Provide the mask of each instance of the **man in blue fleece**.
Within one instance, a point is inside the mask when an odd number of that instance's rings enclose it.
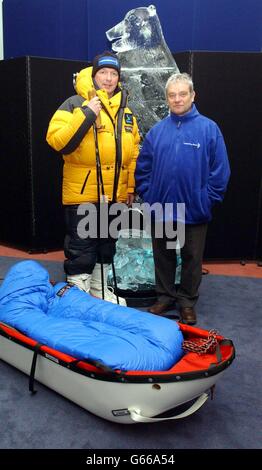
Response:
[[[147,133],[138,160],[135,174],[136,182],[136,191],[145,203],[152,205],[158,203],[162,207],[169,206],[168,217],[164,214],[161,223],[165,221],[163,235],[158,235],[162,232],[156,229],[160,221],[155,216],[152,220],[152,238],[155,267],[157,302],[148,310],[152,313],[161,315],[172,308],[176,300],[180,310],[180,320],[187,324],[195,324],[197,320],[194,307],[199,295],[198,291],[201,280],[203,254],[205,245],[207,226],[212,216],[211,212],[214,204],[222,201],[230,175],[230,170],[226,148],[222,134],[216,123],[199,113],[194,104],[195,92],[191,77],[185,73],[178,73],[171,76],[166,83],[166,97],[170,112],[169,116],[158,123]],[[173,231],[181,221],[179,207],[184,203],[184,240],[180,241],[182,265],[180,286],[175,287],[176,256],[176,243],[170,243],[170,232],[166,228],[171,222]],[[177,237],[173,235],[173,239],[177,241]],[[172,209],[170,218],[170,204]]]

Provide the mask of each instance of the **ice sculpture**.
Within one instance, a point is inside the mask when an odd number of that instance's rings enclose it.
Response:
[[[149,291],[155,289],[155,284],[154,263],[152,249],[152,241],[150,236],[145,230],[133,229],[124,229],[120,231],[118,240],[116,246],[116,253],[114,260],[117,284],[118,289],[125,291],[142,292],[145,294]],[[181,263],[180,250],[177,250],[177,265],[175,283],[179,285],[181,273]],[[111,286],[114,287],[113,273],[111,268],[108,275],[108,281]]]
[[[165,85],[168,78],[172,73],[179,72],[177,65],[165,41],[159,19],[154,4],[147,7],[140,7],[130,10],[122,21],[107,31],[106,36],[112,43],[112,49],[118,54],[122,67],[121,82],[129,90],[129,106],[133,111],[137,118],[140,131],[142,136],[157,122],[167,115],[168,111],[165,98]]]
[[[136,229],[125,229],[120,231],[118,240],[116,246],[116,254],[114,258],[114,261],[118,288],[122,290],[143,291],[151,290],[155,288],[154,262],[152,252],[152,244],[151,239],[145,231]],[[113,286],[113,278],[112,269],[109,272],[109,283]]]

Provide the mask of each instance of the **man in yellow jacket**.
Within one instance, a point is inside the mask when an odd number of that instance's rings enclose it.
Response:
[[[80,237],[77,229],[83,216],[79,214],[79,205],[85,203],[92,203],[99,213],[99,205],[101,201],[106,202],[108,206],[116,202],[131,205],[134,198],[134,174],[140,139],[136,120],[131,111],[126,105],[126,91],[122,89],[119,82],[120,76],[120,64],[116,54],[106,51],[94,58],[92,67],[85,68],[76,75],[75,86],[77,94],[67,99],[54,114],[49,124],[47,135],[47,141],[51,147],[62,154],[64,159],[63,176],[63,202],[65,209],[66,235],[64,248],[65,254],[64,270],[67,275],[67,281],[76,285],[81,289],[98,297],[102,297],[104,292],[104,298],[114,303],[118,302],[115,295],[109,289],[106,282],[108,270],[114,256],[116,239],[109,236],[105,238],[100,237],[99,229],[96,237]],[[119,299],[120,303],[125,305],[124,299]]]

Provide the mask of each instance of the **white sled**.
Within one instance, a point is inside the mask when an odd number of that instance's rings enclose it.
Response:
[[[110,421],[128,424],[140,422],[151,422],[183,418],[190,415],[202,406],[208,398],[210,391],[222,376],[225,370],[232,362],[235,354],[232,342],[218,335],[217,340],[216,352],[200,354],[196,352],[187,352],[180,361],[167,371],[152,372],[148,371],[114,371],[103,365],[82,361],[45,346],[39,346],[35,341],[5,324],[0,323],[0,358],[30,376],[29,385],[30,392],[34,392],[34,378],[38,381],[96,415]],[[209,332],[198,328],[180,324],[185,339],[193,343],[201,341],[205,342],[209,336]],[[171,417],[157,416],[186,403],[190,404],[184,412],[177,413],[175,409]]]

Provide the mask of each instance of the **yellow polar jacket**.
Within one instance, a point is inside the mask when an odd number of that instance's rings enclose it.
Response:
[[[87,107],[89,92],[94,91],[94,84],[92,78],[92,67],[87,67],[77,74],[75,87],[77,94],[67,99],[54,114],[49,124],[46,139],[50,146],[57,151],[62,153],[64,161],[63,174],[63,204],[78,204],[86,202],[97,202],[98,198],[97,183],[97,166],[94,124],[96,117],[95,113]],[[105,90],[99,89],[95,91],[103,106],[100,115],[100,126],[97,130],[97,141],[99,152],[104,193],[109,201],[125,202],[127,198],[127,193],[134,193],[134,175],[140,140],[137,123],[130,109],[126,105],[121,112],[121,100],[123,92],[119,84],[115,95],[109,99]],[[99,188],[102,195],[102,187],[100,178]]]

